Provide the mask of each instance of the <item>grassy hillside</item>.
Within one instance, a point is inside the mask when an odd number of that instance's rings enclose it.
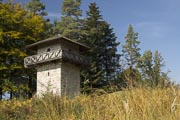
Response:
[[[116,92],[111,94],[105,94],[100,96],[96,95],[86,96],[85,95],[79,96],[74,99],[69,100],[65,98],[55,97],[49,95],[45,95],[44,99],[38,99],[34,98],[29,100],[20,100],[0,101],[0,119],[4,120],[5,119],[18,119],[22,120],[26,119],[35,120],[61,120],[59,119],[68,120],[178,120],[180,117],[180,90],[172,88],[168,88],[166,89],[132,89],[134,90]]]

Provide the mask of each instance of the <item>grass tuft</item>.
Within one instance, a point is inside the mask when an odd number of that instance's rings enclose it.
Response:
[[[17,99],[10,100],[6,100],[0,101],[0,119],[6,120],[17,120],[15,119],[22,120],[26,119],[33,120],[60,120],[58,119],[67,120],[163,120],[176,120],[180,118],[180,90],[172,88],[161,89],[159,88],[150,89],[138,88],[139,89],[126,90],[109,94],[97,95],[99,94],[94,94],[90,96],[83,95],[75,97],[74,99],[69,99],[65,97],[53,96],[50,94],[46,94],[43,98],[37,99],[39,98],[35,98],[28,100],[15,100]]]

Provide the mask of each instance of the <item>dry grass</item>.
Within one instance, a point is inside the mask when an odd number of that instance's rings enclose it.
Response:
[[[99,96],[97,95],[88,96],[82,95],[70,100],[65,98],[55,97],[50,95],[46,95],[43,99],[31,99],[31,103],[25,104],[27,101],[21,101],[17,102],[17,100],[11,101],[1,101],[0,104],[0,119],[19,119],[42,120],[61,120],[59,119],[66,120],[178,120],[180,117],[180,90],[172,88],[161,89],[155,88],[157,89],[132,89],[134,90],[116,92],[111,94],[107,94]],[[15,102],[20,105],[15,105]],[[22,105],[19,104],[22,103]]]

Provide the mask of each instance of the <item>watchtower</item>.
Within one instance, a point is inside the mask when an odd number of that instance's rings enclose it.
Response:
[[[87,59],[83,56],[82,57],[81,53],[89,49],[89,47],[85,45],[80,43],[61,36],[56,36],[51,38],[43,40],[27,46],[26,47],[27,50],[35,50],[37,54],[35,55],[29,56],[24,59],[24,65],[26,68],[35,67],[37,71],[37,96],[41,96],[43,93],[48,92],[62,96],[66,95],[67,96],[72,97],[78,94],[79,94],[80,88],[80,70],[81,66],[85,66],[89,64]]]

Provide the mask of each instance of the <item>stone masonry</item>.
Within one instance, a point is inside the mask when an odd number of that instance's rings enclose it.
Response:
[[[25,67],[35,67],[37,71],[37,96],[41,96],[47,92],[57,95],[64,96],[73,97],[79,94],[80,88],[80,70],[82,65],[86,65],[84,64],[87,63],[87,60],[83,58],[79,53],[85,50],[89,48],[88,47],[82,44],[80,44],[64,37],[55,37],[53,38],[47,39],[38,43],[35,43],[31,45],[27,46],[27,49],[32,50],[32,49],[37,51],[37,55],[30,56],[25,58]],[[48,56],[50,52],[53,53],[53,51],[61,51],[61,53],[56,52],[54,52],[60,54],[58,55],[54,55],[52,59],[52,56]],[[38,55],[41,55],[41,60],[40,58]],[[77,61],[79,60],[80,62]]]

